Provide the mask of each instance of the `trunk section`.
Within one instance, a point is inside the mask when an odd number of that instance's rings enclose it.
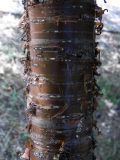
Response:
[[[98,43],[95,43],[95,33],[100,34],[102,29],[101,16],[102,12],[101,8],[96,6],[96,2],[93,0],[47,0],[34,1],[26,0],[28,1],[23,1],[25,9],[25,13],[22,18],[21,27],[25,30],[22,39],[24,42],[24,51],[27,57],[21,60],[25,66],[25,76],[27,84],[26,92],[27,98],[27,107],[26,112],[28,116],[28,125],[29,139],[26,146],[30,151],[30,160],[91,160],[95,159],[94,155],[95,141],[93,137],[93,128],[96,124],[93,118],[93,113],[96,107],[96,96],[99,95],[98,89],[100,88],[96,84],[95,75],[98,75],[97,68],[100,64],[98,57],[99,51],[96,47]],[[95,23],[95,16],[99,18],[99,22]]]

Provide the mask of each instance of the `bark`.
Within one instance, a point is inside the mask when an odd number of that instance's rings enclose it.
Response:
[[[101,8],[97,6],[95,0],[47,0],[33,1],[27,0],[29,1],[23,1],[25,9],[25,11],[20,24],[24,31],[22,39],[24,42],[24,51],[26,55],[26,59],[21,59],[25,67],[25,76],[27,84],[26,90],[27,102],[27,107],[26,111],[28,118],[28,124],[27,128],[29,133],[29,140],[26,146],[30,151],[30,160],[91,160],[95,159],[94,153],[95,143],[93,135],[93,127],[96,127],[96,122],[93,118],[93,113],[97,105],[96,98],[99,94],[99,88],[96,83],[95,75],[100,75],[97,72],[97,67],[101,65],[99,58],[100,51],[97,47],[98,42],[95,42],[95,34],[100,35],[103,25],[101,21],[103,12]]]

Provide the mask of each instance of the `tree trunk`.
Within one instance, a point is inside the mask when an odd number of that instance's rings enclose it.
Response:
[[[98,43],[95,43],[95,34],[100,34],[103,26],[101,22],[101,16],[103,12],[99,6],[98,8],[94,0],[29,0],[23,1],[25,9],[25,13],[22,18],[21,27],[25,30],[22,39],[24,42],[24,51],[27,58],[22,60],[25,66],[25,76],[27,84],[26,92],[27,98],[27,107],[26,112],[28,116],[28,124],[29,140],[26,146],[30,151],[30,155],[29,156],[30,160],[94,160],[95,158],[94,154],[95,142],[93,135],[93,125],[95,128],[96,123],[93,119],[93,113],[96,108],[96,98],[99,94],[99,88],[96,84],[95,75],[99,75],[96,70],[99,65],[101,64],[98,58],[99,51],[96,47]],[[99,21],[95,24],[95,14]]]

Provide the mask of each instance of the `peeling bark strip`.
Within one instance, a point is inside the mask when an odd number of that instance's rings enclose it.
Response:
[[[101,65],[100,58],[100,51],[97,47],[98,43],[95,40],[95,36],[100,34],[103,27],[102,16],[102,14],[106,11],[97,6],[95,0],[25,0],[23,1],[25,12],[21,19],[20,26],[24,31],[22,38],[24,42],[24,50],[26,57],[21,60],[25,67],[26,90],[27,102],[27,107],[26,112],[28,116],[28,124],[27,128],[29,133],[29,140],[26,146],[27,148],[22,158],[27,159],[26,153],[29,153],[29,160],[91,160],[96,159],[94,155],[95,141],[93,137],[93,127],[97,128],[95,119],[93,121],[93,113],[97,105],[96,98],[99,94],[99,88],[96,83],[95,75],[99,75],[96,68]]]

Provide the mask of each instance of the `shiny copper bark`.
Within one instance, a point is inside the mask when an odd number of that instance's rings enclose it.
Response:
[[[93,113],[97,106],[96,98],[99,94],[99,88],[96,84],[95,75],[99,75],[97,72],[97,67],[101,64],[99,58],[99,49],[97,49],[97,43],[95,43],[95,34],[101,34],[101,30],[103,26],[101,20],[101,16],[104,12],[101,8],[97,6],[95,0],[42,0],[38,1],[33,0],[24,1],[25,13],[22,18],[21,26],[24,30],[24,32],[22,40],[25,41],[24,46],[24,51],[26,55],[26,59],[21,59],[25,67],[25,76],[27,84],[26,90],[27,100],[27,107],[26,112],[28,116],[28,122],[29,142],[26,144],[30,151],[30,160],[93,160],[95,157],[93,152],[95,147],[95,141],[93,137],[93,125],[95,128],[96,123],[93,119]]]

